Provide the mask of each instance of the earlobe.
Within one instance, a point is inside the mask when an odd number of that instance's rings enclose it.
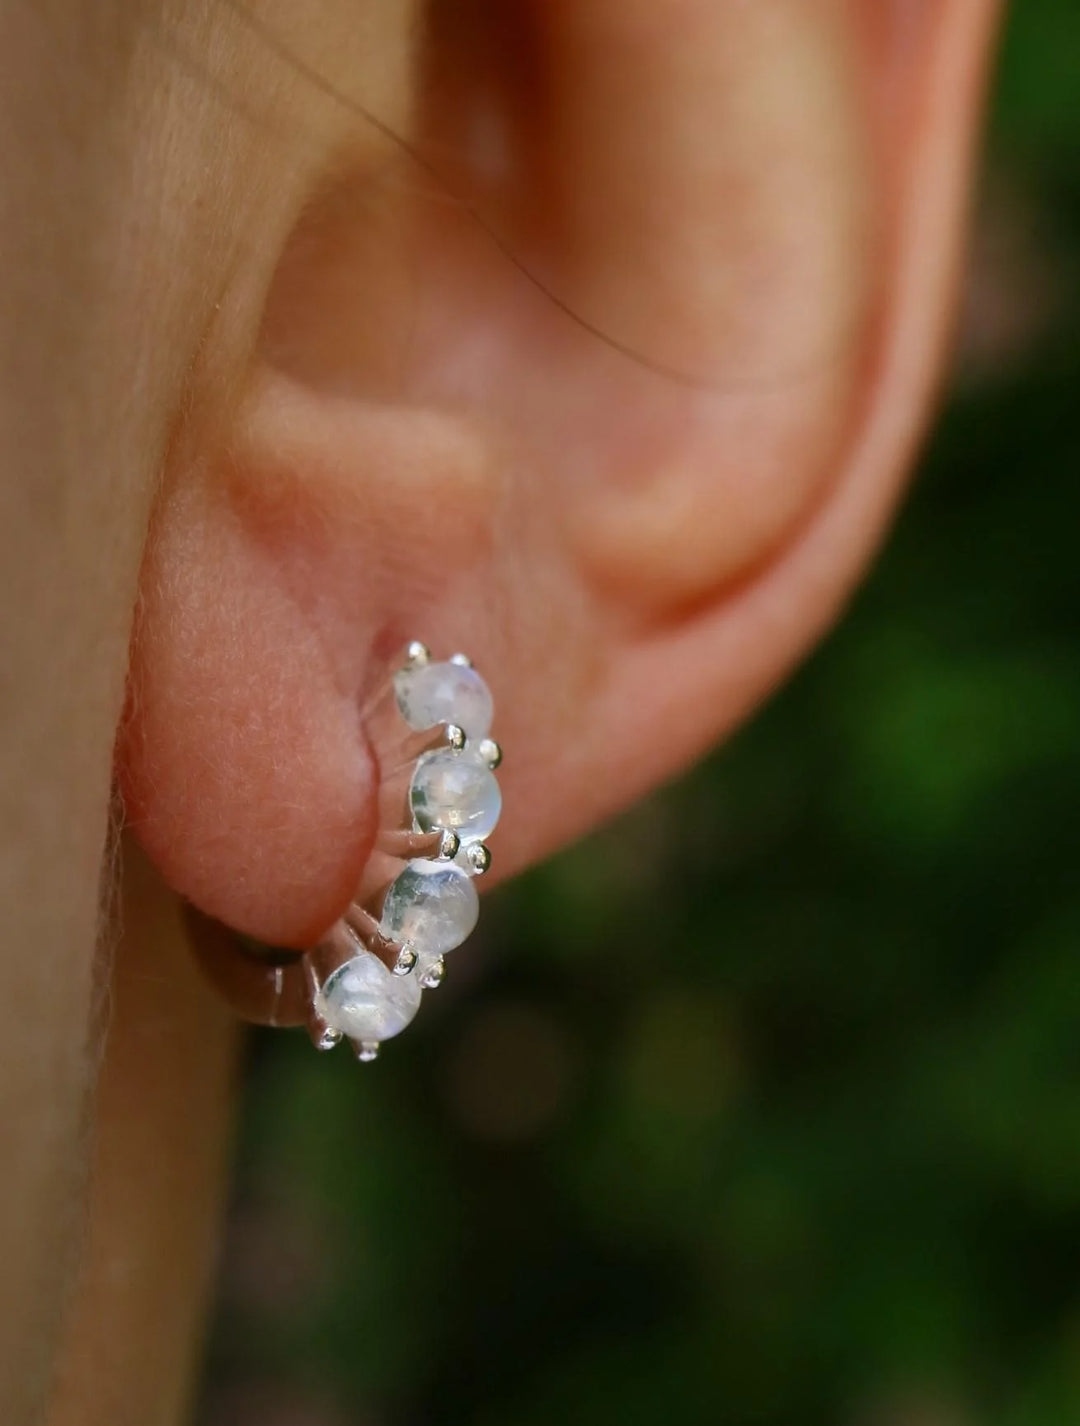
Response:
[[[144,566],[142,591],[133,644],[129,701],[119,744],[118,769],[129,823],[172,886],[207,911],[240,930],[278,943],[304,945],[328,925],[351,894],[374,840],[374,767],[357,715],[357,703],[318,628],[285,589],[273,561],[244,528],[219,485],[202,479],[172,490],[160,501]]]
[[[488,563],[494,476],[482,443],[464,423],[437,414],[365,405],[298,387],[286,378],[261,371],[238,408],[227,442],[202,468],[175,475],[159,503],[145,561],[119,767],[129,821],[172,885],[203,909],[237,929],[280,945],[306,945],[335,920],[355,891],[376,836],[378,773],[360,716],[365,698],[414,619],[427,618],[448,589]]]

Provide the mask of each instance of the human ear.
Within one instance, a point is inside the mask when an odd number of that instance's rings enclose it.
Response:
[[[574,835],[682,765],[747,713],[830,621],[879,538],[928,410],[947,330],[971,155],[995,7],[986,0],[776,0],[751,6],[688,0],[666,9],[636,0],[494,5],[436,4],[412,61],[405,150],[383,135],[375,151],[360,95],[324,85],[318,101],[337,115],[322,152],[297,168],[247,346],[240,341],[225,399],[193,378],[148,545],[119,768],[131,823],[171,884],[212,916],[276,944],[307,945],[337,917],[354,892],[376,836],[379,771],[360,712],[394,649],[410,637],[472,653],[494,688],[507,761],[495,867],[511,871]]]

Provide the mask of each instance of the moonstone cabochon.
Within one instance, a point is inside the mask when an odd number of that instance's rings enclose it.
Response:
[[[419,978],[414,975],[396,976],[372,953],[363,950],[331,974],[315,996],[315,1009],[328,1025],[353,1040],[379,1042],[396,1036],[408,1026],[418,1010],[422,994]]]
[[[458,947],[473,931],[479,918],[479,899],[473,880],[456,866],[423,861],[413,861],[407,865],[390,886],[384,899],[381,929],[384,935],[397,942],[408,942],[425,963]]]
[[[412,777],[409,796],[411,810],[417,827],[422,831],[430,831],[436,828],[451,829],[457,833],[462,842],[481,840],[489,835],[497,823],[501,812],[501,794],[497,781],[488,765],[467,749],[463,751],[441,750],[425,754],[418,761]]]
[[[493,716],[493,700],[485,681],[474,669],[449,662],[436,662],[400,670],[394,677],[395,694],[400,713],[411,728],[421,730],[441,724],[454,724],[461,727],[469,741],[479,741],[489,734]]]

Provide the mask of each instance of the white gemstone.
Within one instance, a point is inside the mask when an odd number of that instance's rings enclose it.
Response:
[[[394,976],[373,953],[364,951],[340,967],[329,976],[316,995],[315,1008],[327,1025],[356,1041],[379,1042],[397,1035],[412,1021],[420,1004],[422,989],[418,975]]]
[[[473,881],[456,866],[423,861],[413,861],[408,864],[389,887],[384,902],[381,927],[383,934],[398,942],[408,942],[419,958],[416,973],[435,959],[460,945],[474,929],[479,915],[479,900]]]
[[[454,724],[461,727],[469,740],[483,740],[490,730],[493,714],[492,697],[483,679],[474,669],[449,662],[438,662],[416,667],[406,667],[395,674],[394,683],[397,703],[403,717],[412,729],[422,730],[441,724]]]
[[[411,809],[418,829],[426,832],[438,828],[449,828],[457,833],[462,844],[486,838],[497,824],[501,810],[501,794],[495,777],[483,761],[467,751],[440,750],[423,755],[418,761],[411,782],[409,796]]]

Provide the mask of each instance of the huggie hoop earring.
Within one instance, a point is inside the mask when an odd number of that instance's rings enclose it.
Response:
[[[402,1032],[415,1017],[424,991],[436,989],[445,976],[447,956],[471,934],[480,913],[474,879],[488,871],[492,860],[486,841],[501,815],[501,794],[494,772],[503,759],[500,747],[490,736],[494,705],[486,684],[464,654],[436,663],[425,645],[415,641],[367,711],[377,722],[390,704],[398,726],[383,761],[382,825],[366,887],[322,941],[305,952],[267,955],[188,906],[196,955],[210,979],[244,1018],[272,1026],[306,1025],[317,1049],[329,1049],[347,1037],[362,1063],[376,1058],[382,1042]],[[408,729],[402,740],[401,719]]]

